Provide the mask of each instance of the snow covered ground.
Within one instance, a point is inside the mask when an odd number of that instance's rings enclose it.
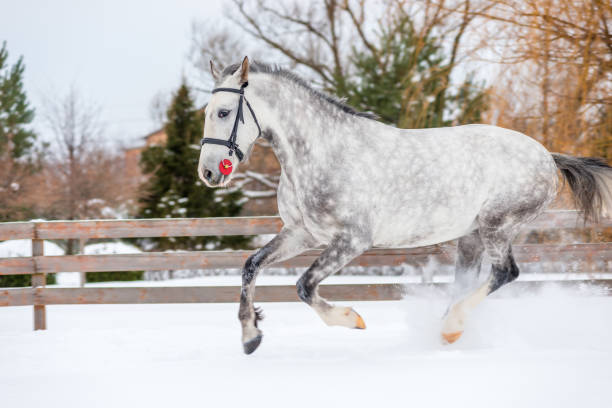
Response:
[[[0,308],[0,407],[380,407],[612,407],[612,317],[612,297],[551,286],[536,294],[488,299],[473,314],[463,338],[451,347],[439,343],[439,325],[447,300],[434,292],[424,292],[400,302],[357,302],[352,304],[365,319],[368,329],[360,331],[326,327],[309,307],[296,303],[262,304],[266,317],[261,326],[265,334],[261,348],[249,357],[242,354],[236,304],[50,306],[48,310],[48,331],[31,332],[32,307]]]

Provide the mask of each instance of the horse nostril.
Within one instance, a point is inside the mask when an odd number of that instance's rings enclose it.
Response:
[[[204,178],[209,181],[212,179],[212,172],[210,170],[206,169],[203,172]]]

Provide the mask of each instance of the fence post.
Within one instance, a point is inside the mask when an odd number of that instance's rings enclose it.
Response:
[[[84,248],[87,241],[87,239],[86,238],[83,238],[79,239],[79,244],[78,253],[80,254],[84,254]],[[86,272],[84,271],[80,271],[79,274],[79,283],[80,287],[84,287],[84,286],[86,282]]]
[[[46,309],[44,304],[36,304],[35,302],[33,311],[34,315],[34,330],[46,330]],[[44,256],[44,244],[42,239],[32,239],[32,256]],[[32,286],[33,290],[38,287],[44,287],[46,284],[46,276],[44,273],[34,273],[32,276]],[[36,267],[36,260],[35,263],[35,271],[37,272]]]

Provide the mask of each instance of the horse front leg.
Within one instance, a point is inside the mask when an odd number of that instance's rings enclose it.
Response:
[[[341,307],[332,305],[318,294],[318,287],[321,281],[344,266],[371,246],[369,240],[349,233],[345,233],[336,236],[329,245],[297,282],[297,292],[301,300],[312,307],[327,325],[336,325],[351,328],[365,329],[365,324],[361,316],[350,307]]]
[[[242,286],[240,299],[239,318],[242,328],[242,341],[245,354],[250,354],[256,350],[262,339],[262,332],[257,326],[257,322],[262,319],[261,311],[256,309],[253,304],[256,278],[260,270],[267,265],[294,257],[315,245],[313,238],[305,230],[294,228],[283,228],[278,235],[258,251],[247,259],[242,272]]]

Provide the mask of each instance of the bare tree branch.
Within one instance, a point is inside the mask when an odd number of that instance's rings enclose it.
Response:
[[[370,42],[366,36],[363,28],[365,20],[365,0],[359,0],[359,6],[360,14],[358,18],[355,13],[351,7],[350,8],[349,0],[344,0],[341,8],[347,12],[358,34],[366,48],[370,51],[377,61],[380,68],[382,69],[383,65],[380,57],[380,53],[378,49]]]

